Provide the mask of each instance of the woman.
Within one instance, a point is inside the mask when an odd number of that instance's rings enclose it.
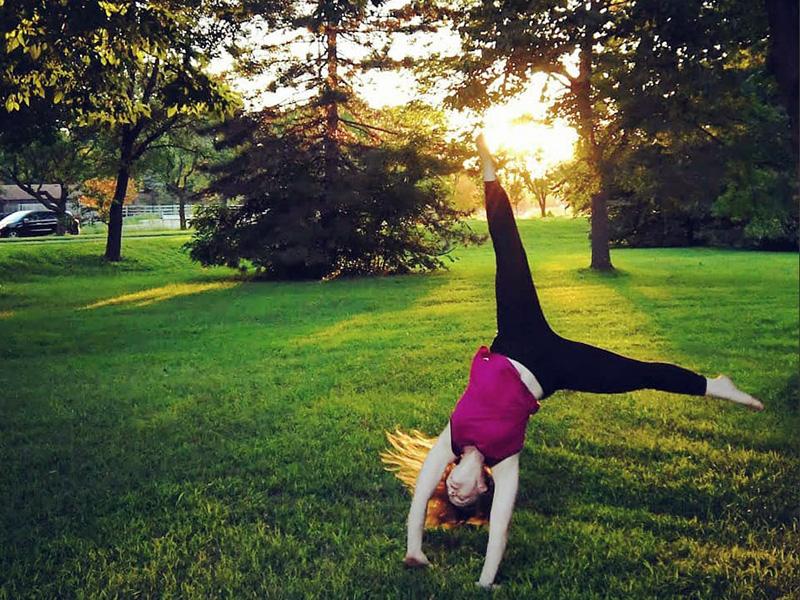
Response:
[[[484,589],[492,586],[506,546],[507,534],[518,486],[519,457],[529,416],[538,410],[540,401],[561,389],[601,393],[619,393],[646,388],[700,396],[706,395],[726,399],[760,411],[764,408],[759,401],[736,388],[728,377],[722,376],[711,379],[672,364],[642,362],[561,337],[552,330],[543,315],[507,195],[496,180],[495,164],[482,135],[476,140],[485,184],[485,200],[488,225],[496,257],[497,334],[490,347],[480,346],[472,361],[468,386],[455,408],[448,424],[428,452],[417,477],[408,518],[407,550],[404,562],[407,566],[424,566],[430,564],[421,547],[429,500],[438,487],[446,491],[449,502],[456,510],[475,504],[491,488],[486,469],[490,466],[494,489],[489,516],[489,536],[484,564],[478,583]],[[401,455],[389,453],[389,462],[402,463],[403,444],[394,439]]]

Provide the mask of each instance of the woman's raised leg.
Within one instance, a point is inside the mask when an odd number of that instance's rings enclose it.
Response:
[[[543,314],[513,213],[507,194],[496,179],[494,171],[494,161],[481,134],[476,141],[482,165],[484,184],[486,212],[489,230],[495,252],[496,264],[495,290],[496,294],[498,337],[519,337],[523,332],[527,337],[553,333]]]

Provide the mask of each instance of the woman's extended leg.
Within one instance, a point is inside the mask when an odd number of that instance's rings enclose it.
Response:
[[[710,379],[677,365],[665,363],[640,361],[586,344],[562,338],[557,345],[557,369],[556,388],[598,393],[618,393],[644,389],[651,389],[698,396],[711,395],[745,405],[756,410],[762,410],[763,406],[758,400],[736,388],[729,378],[723,376],[714,379]]]
[[[597,393],[619,393],[642,389],[656,389],[664,391],[693,395],[706,395],[706,378],[685,368],[666,363],[641,361],[620,355],[598,347],[562,338],[558,345],[558,388]]]
[[[519,337],[522,332],[528,337],[552,333],[543,314],[509,200],[505,191],[495,178],[493,160],[485,144],[482,136],[478,136],[477,143],[482,163],[485,191],[485,205],[489,230],[495,252],[496,264],[495,290],[496,296],[498,337]]]

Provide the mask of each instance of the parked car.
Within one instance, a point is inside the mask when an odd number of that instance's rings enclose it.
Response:
[[[14,212],[0,220],[0,237],[14,237],[48,235],[56,232],[58,223],[57,213],[47,210],[24,210]],[[76,234],[80,233],[80,222],[68,211],[69,224],[67,229],[68,233]]]

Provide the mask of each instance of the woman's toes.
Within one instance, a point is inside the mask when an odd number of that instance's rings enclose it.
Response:
[[[762,411],[764,408],[763,404],[755,398],[744,392],[737,390],[737,392],[732,398],[733,401],[740,404],[745,406],[755,411]]]
[[[483,158],[487,159],[491,158],[491,153],[489,149],[485,138],[482,132],[476,137],[475,141],[479,155]]]
[[[748,405],[750,408],[756,411],[763,411],[764,407],[762,403],[758,400],[756,398],[750,397],[750,402]]]

